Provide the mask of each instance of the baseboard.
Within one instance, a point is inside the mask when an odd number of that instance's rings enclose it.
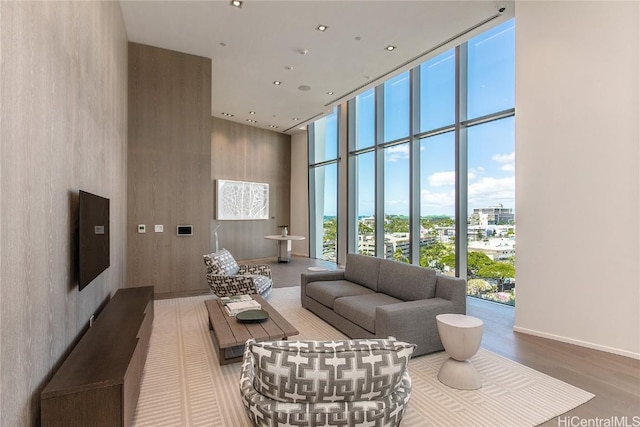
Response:
[[[557,335],[547,333],[525,328],[514,326],[512,331],[526,334],[540,337],[566,343],[601,351],[635,359],[640,361],[640,353],[636,353],[624,350],[583,341]]]

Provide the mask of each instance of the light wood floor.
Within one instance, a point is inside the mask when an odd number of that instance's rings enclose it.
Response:
[[[473,298],[467,298],[467,313],[483,320],[484,328],[482,346],[486,349],[592,393],[597,397],[562,416],[570,417],[566,420],[552,419],[542,426],[558,426],[587,425],[585,420],[621,418],[626,416],[626,424],[619,424],[623,426],[640,426],[640,361],[612,354],[551,340],[513,332],[515,308]],[[274,283],[274,287],[298,286],[300,282],[300,274],[307,272],[309,266],[322,266],[332,270],[338,268],[334,263],[294,256],[290,264],[278,264],[275,259],[267,258],[253,261],[265,262],[271,264]],[[606,425],[604,420],[598,425]],[[594,426],[596,421],[591,421]]]

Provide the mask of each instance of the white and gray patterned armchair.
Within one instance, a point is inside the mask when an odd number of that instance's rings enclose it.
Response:
[[[348,427],[362,425],[379,427],[399,426],[411,395],[411,381],[408,370],[408,363],[416,345],[389,339],[366,339],[335,341],[284,341],[256,342],[251,339],[246,342],[240,380],[240,393],[248,416],[254,426],[264,427],[289,426],[333,426]]]
[[[267,297],[272,289],[271,269],[269,265],[263,264],[257,264],[239,265],[231,254],[225,248],[220,251],[204,255],[204,260],[207,270],[206,279],[213,293],[219,297],[239,295],[242,294],[259,294],[263,297]]]

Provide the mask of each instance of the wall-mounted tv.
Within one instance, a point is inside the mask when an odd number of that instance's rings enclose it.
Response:
[[[80,190],[79,193],[79,246],[78,265],[79,269],[78,276],[79,290],[81,290],[89,284],[101,273],[110,266],[109,209],[109,199]]]

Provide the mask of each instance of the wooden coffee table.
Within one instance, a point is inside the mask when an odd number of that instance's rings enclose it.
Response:
[[[286,340],[289,336],[296,335],[300,332],[258,294],[250,296],[261,304],[261,308],[269,314],[269,318],[264,321],[253,323],[244,323],[239,321],[234,317],[229,316],[219,299],[205,300],[209,318],[209,329],[213,331],[213,342],[219,354],[219,365],[241,362],[245,343],[248,339],[253,338],[257,341],[280,340]]]

